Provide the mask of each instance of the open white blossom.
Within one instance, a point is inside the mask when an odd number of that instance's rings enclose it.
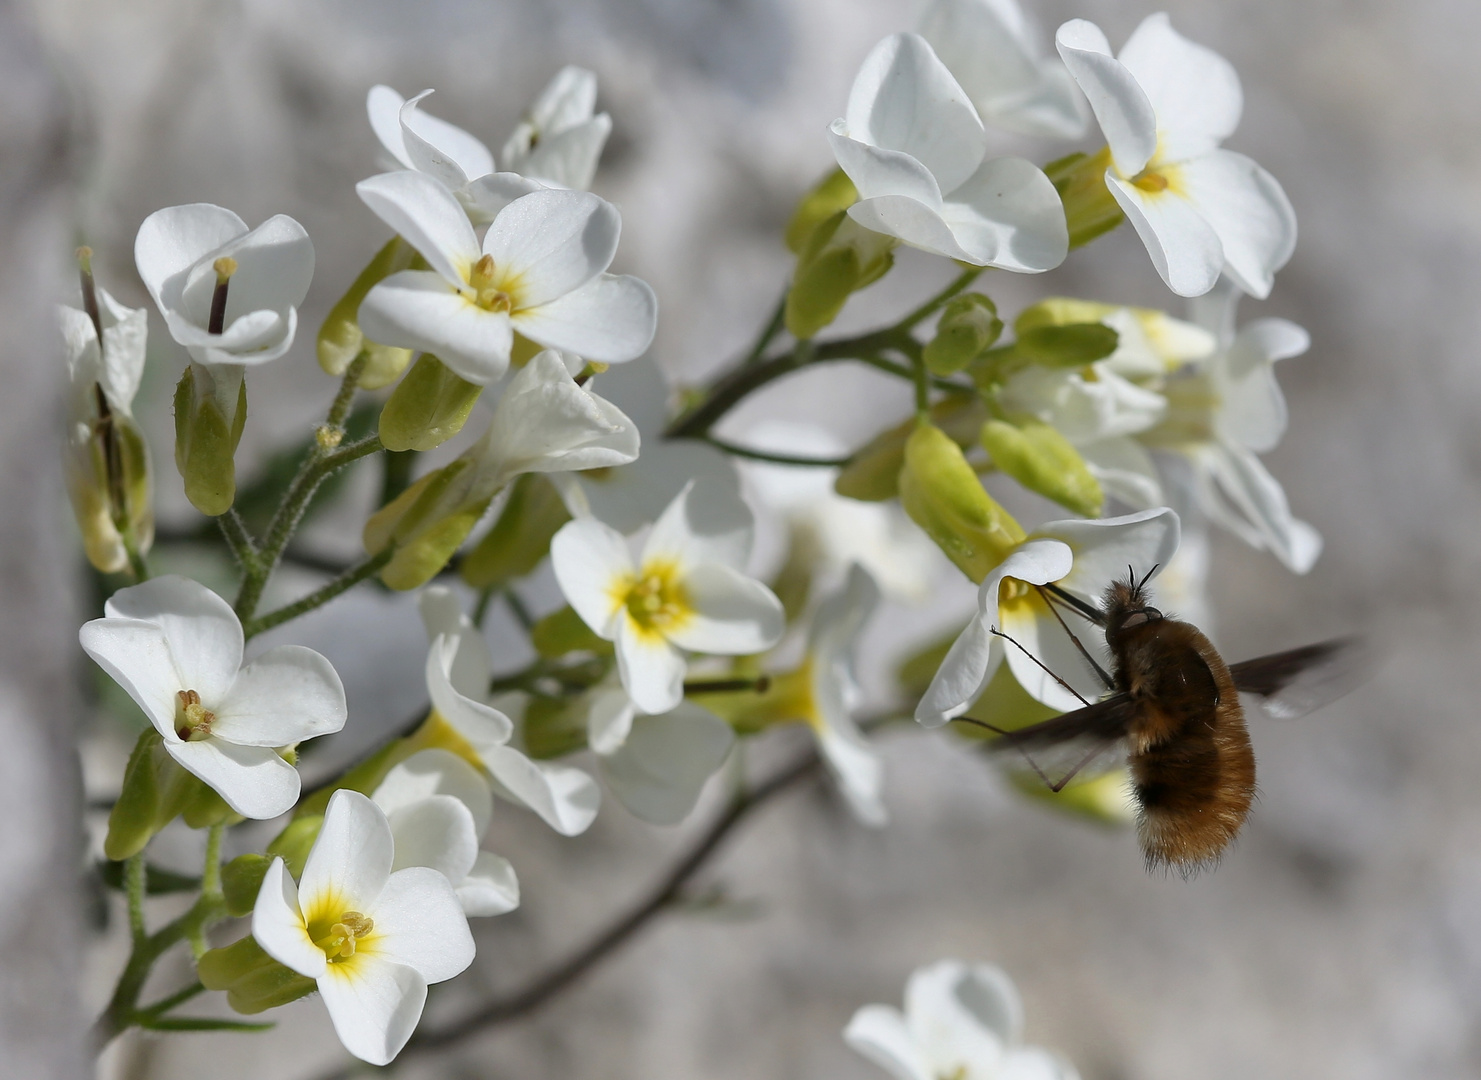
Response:
[[[519,885],[509,860],[479,848],[492,816],[492,793],[488,782],[468,763],[450,751],[435,748],[420,751],[391,768],[371,797],[386,816],[396,845],[392,871],[411,866],[428,866],[443,874],[455,890],[466,915],[491,916],[514,910],[519,904]]]
[[[252,230],[231,210],[202,202],[156,210],[142,223],[135,241],[135,261],[140,276],[164,318],[171,335],[198,363],[216,365],[257,365],[279,358],[291,347],[297,327],[297,307],[304,301],[314,270],[314,248],[301,224],[289,217],[278,214]],[[227,291],[219,329],[211,330],[213,303],[219,284]]]
[[[1030,654],[1090,700],[1105,691],[1034,586],[1053,584],[1088,604],[1099,606],[1105,588],[1132,568],[1141,576],[1168,562],[1178,547],[1178,515],[1165,507],[1115,518],[1050,522],[1030,533],[982,582],[978,591],[978,609],[948,653],[918,705],[915,719],[927,727],[936,727],[966,712],[988,685],[1006,655],[1015,679],[1033,698],[1062,711],[1079,707],[1082,700],[1057,682],[1026,654]],[[1105,640],[1097,629],[1078,619],[1077,635],[1090,649]],[[1023,649],[1011,646],[992,630],[996,629],[1014,638]]]
[[[1058,56],[1042,56],[1016,0],[936,0],[923,17],[919,30],[967,94],[983,122],[1022,134],[1071,139],[1080,137],[1088,127],[1089,111],[1082,95]]]
[[[843,1034],[848,1045],[899,1080],[1079,1080],[1074,1066],[1043,1048],[1023,1045],[1024,1013],[1021,998],[1009,977],[997,966],[946,960],[915,970],[906,986],[904,1012],[891,1006],[869,1005],[857,1010]]]
[[[348,715],[343,687],[330,662],[314,650],[296,645],[276,646],[242,667],[244,641],[241,623],[229,604],[204,586],[179,576],[164,576],[118,591],[105,604],[105,617],[84,624],[79,634],[82,647],[138,704],[160,735],[166,750],[178,763],[214,789],[238,813],[250,818],[272,818],[293,808],[301,789],[300,775],[275,749],[341,730]]]
[[[859,225],[925,251],[973,264],[1036,273],[1058,266],[1068,253],[1068,230],[1060,197],[1042,170],[1022,158],[987,158],[985,129],[966,93],[922,36],[898,33],[879,43],[866,58],[851,89],[846,115],[831,124],[828,136],[839,165],[856,186],[860,198],[847,212]]]
[[[444,185],[419,172],[402,170],[361,180],[356,190],[367,205],[426,259],[432,270],[403,270],[374,285],[360,306],[358,318],[365,335],[381,344],[430,351],[463,379],[482,385],[497,381],[508,367],[515,331],[546,347],[568,350],[592,361],[614,363],[632,359],[647,350],[656,329],[657,303],[651,287],[633,276],[605,274],[616,252],[621,223],[615,206],[590,193],[542,189],[518,198],[502,209],[488,228],[481,246],[465,212]]]
[[[342,789],[332,796],[318,837],[308,857],[301,880],[296,886],[282,858],[274,858],[264,878],[252,916],[252,935],[265,952],[294,971],[315,980],[339,1039],[351,1054],[374,1065],[383,1065],[394,1059],[414,1031],[424,1007],[428,985],[453,978],[471,964],[476,949],[463,911],[448,879],[431,867],[414,866],[393,870],[395,854],[392,830],[381,810],[364,794]]]
[[[590,187],[603,148],[611,131],[611,120],[607,113],[594,114],[597,86],[596,77],[591,71],[568,65],[560,71],[543,90],[502,148],[501,157],[505,169],[551,186],[584,190]]]
[[[782,606],[770,589],[743,573],[751,543],[751,524],[744,506],[725,506],[686,487],[654,525],[636,559],[624,535],[592,517],[567,522],[551,541],[551,559],[556,578],[568,602],[597,635],[615,643],[622,685],[641,711],[656,715],[673,710],[682,698],[686,663],[682,650],[719,655],[739,655],[763,651],[778,642],[786,625]]]
[[[1105,176],[1110,192],[1134,226],[1167,286],[1182,296],[1198,296],[1212,289],[1222,270],[1247,292],[1262,298],[1270,294],[1274,274],[1290,259],[1296,240],[1295,214],[1278,181],[1248,157],[1219,147],[1238,125],[1244,101],[1237,73],[1224,57],[1177,34],[1164,12],[1146,17],[1114,59],[1104,33],[1093,23],[1078,18],[1060,26],[1055,39],[1065,63],[1087,97],[1108,143],[1110,160]]]

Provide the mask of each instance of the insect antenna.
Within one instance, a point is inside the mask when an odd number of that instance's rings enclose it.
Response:
[[[1090,665],[1107,689],[1114,690],[1116,685],[1112,678],[1096,660],[1070,629],[1049,595],[1044,590],[1045,586],[1037,586],[1042,597],[1051,611],[1081,655]]]
[[[1089,706],[1091,703],[1063,679],[1054,672],[1012,637],[992,626],[989,631],[994,635],[1004,639],[1019,649],[1024,655],[1065,689],[1073,695],[1084,705]]]

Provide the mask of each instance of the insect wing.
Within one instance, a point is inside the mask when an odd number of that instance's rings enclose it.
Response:
[[[1124,757],[1124,737],[1132,710],[1130,699],[1123,693],[1105,700],[1035,724],[1002,734],[988,743],[988,749],[1000,755],[1009,754],[1004,764],[1015,771],[1032,770],[1051,790],[1058,790],[1073,777],[1102,773],[1121,764]]]
[[[1370,669],[1371,654],[1364,639],[1347,636],[1230,665],[1230,673],[1239,692],[1260,695],[1265,713],[1280,719],[1298,718],[1342,696],[1363,679]]]

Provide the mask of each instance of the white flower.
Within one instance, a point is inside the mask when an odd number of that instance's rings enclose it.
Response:
[[[275,858],[265,875],[252,916],[252,935],[265,952],[300,975],[315,979],[339,1039],[351,1054],[374,1065],[385,1065],[399,1053],[419,1022],[429,984],[449,980],[469,967],[476,950],[462,909],[447,878],[430,867],[413,866],[393,871],[395,856],[392,829],[378,807],[360,792],[335,791],[297,887],[281,858]]]
[[[594,518],[580,518],[564,525],[551,541],[551,559],[556,578],[568,602],[596,634],[615,643],[622,686],[641,710],[654,716],[674,709],[682,698],[686,663],[681,650],[723,655],[761,652],[780,640],[785,622],[781,604],[766,586],[742,573],[751,543],[751,523],[743,505],[726,505],[686,487],[655,523],[637,559],[622,534]]]
[[[427,685],[434,708],[490,774],[496,794],[532,809],[561,835],[574,836],[586,830],[596,816],[600,801],[600,788],[586,772],[569,766],[533,760],[509,744],[515,728],[506,713],[488,702],[492,667],[486,643],[448,590],[436,587],[425,590],[421,600],[422,615],[432,641],[426,666]]]
[[[1090,119],[1084,99],[1058,57],[1041,57],[1016,0],[936,0],[920,23],[920,31],[967,94],[983,121],[1018,133],[1072,139],[1083,135]]]
[[[297,309],[306,295],[314,269],[314,248],[302,226],[290,217],[278,214],[251,231],[237,214],[215,205],[200,203],[160,209],[145,219],[137,235],[134,253],[139,274],[161,312],[173,338],[188,349],[193,359],[202,364],[256,365],[281,357],[293,343],[297,322]],[[226,295],[224,315],[216,332],[211,329],[213,304],[223,272]]]
[[[900,1080],[1077,1080],[1078,1074],[1071,1064],[1038,1047],[1022,1045],[1024,1019],[1022,1002],[1010,978],[999,967],[946,960],[914,971],[906,987],[904,1012],[887,1005],[867,1005],[856,1012],[843,1035],[848,1045]]]
[[[584,190],[590,187],[600,155],[611,130],[611,119],[606,113],[593,115],[597,91],[596,78],[591,71],[568,65],[560,71],[544,89],[503,147],[501,155],[505,169],[552,186]]]
[[[272,818],[292,808],[300,793],[300,775],[274,749],[341,730],[348,715],[343,687],[331,664],[317,652],[295,644],[274,647],[243,668],[243,627],[229,604],[205,587],[183,577],[165,576],[116,592],[105,605],[106,617],[85,623],[79,634],[82,647],[139,705],[161,736],[166,750],[177,762],[215,790],[238,813],[250,818]]]
[[[403,171],[374,176],[356,185],[362,200],[421,254],[433,269],[399,271],[372,287],[357,314],[364,333],[378,343],[432,352],[463,379],[482,385],[497,381],[507,369],[515,331],[544,346],[572,351],[590,360],[609,363],[631,360],[647,349],[656,329],[657,302],[652,289],[638,278],[604,273],[615,255],[621,223],[613,205],[586,192],[541,190],[519,197],[502,209],[487,230],[481,248],[466,214],[445,186],[419,172]]]
[[[371,126],[389,156],[388,168],[400,167],[423,173],[438,181],[454,195],[474,224],[490,223],[502,208],[518,197],[540,189],[541,183],[510,172],[495,172],[492,154],[480,140],[454,125],[420,110],[419,103],[434,91],[425,90],[408,100],[388,86],[376,85],[367,94],[367,110]]]
[[[1040,272],[1060,265],[1068,251],[1068,235],[1063,205],[1051,182],[1035,165],[1018,158],[987,158],[984,126],[964,91],[924,39],[912,33],[886,37],[867,57],[853,85],[845,116],[832,123],[828,135],[839,165],[855,184],[861,199],[847,211],[856,223],[920,249],[980,266],[993,266],[1023,272]]]
[[[1118,58],[1112,58],[1105,34],[1093,23],[1077,19],[1061,25],[1055,39],[1066,66],[1085,93],[1108,142],[1110,161],[1105,177],[1111,193],[1131,221],[1168,287],[1182,296],[1199,296],[1212,288],[1223,270],[1248,293],[1263,298],[1271,291],[1274,273],[1288,261],[1296,240],[1295,215],[1279,183],[1249,157],[1219,148],[1237,126],[1242,112],[1242,93],[1237,73],[1223,57],[1176,34],[1164,12],[1147,17],[1127,41]]]
[[[1294,573],[1307,573],[1321,552],[1322,538],[1312,526],[1293,517],[1282,487],[1256,456],[1276,447],[1288,422],[1286,404],[1274,374],[1275,362],[1305,353],[1311,341],[1305,329],[1279,318],[1260,319],[1232,332],[1239,292],[1226,285],[1210,296],[1201,313],[1208,327],[1222,334],[1219,353],[1167,382],[1164,390],[1171,407],[1164,422],[1139,436],[1147,445],[1181,455],[1189,464],[1190,497],[1208,517],[1259,550],[1270,550]]]
[[[455,890],[464,911],[469,916],[492,916],[514,910],[519,904],[519,887],[513,868],[506,859],[478,848],[492,817],[492,796],[488,782],[466,761],[445,749],[426,749],[393,766],[371,796],[387,818],[396,845],[392,871],[411,866],[428,866],[443,874]]]
[[[99,316],[103,331],[103,346],[100,350],[96,329],[89,315],[80,308],[57,305],[71,389],[70,411],[73,422],[86,422],[81,418],[95,418],[98,410],[94,385],[100,387],[113,414],[131,416],[132,403],[141,382],[146,355],[147,313],[145,309],[128,309],[99,286],[96,290]]]
[[[982,581],[978,593],[978,611],[951,647],[916,710],[916,720],[931,728],[963,714],[986,688],[1006,654],[1013,676],[1032,697],[1062,711],[1078,707],[1082,702],[1030,659],[1025,650],[1091,701],[1105,691],[1033,585],[1051,584],[1097,607],[1106,587],[1133,568],[1139,576],[1167,563],[1178,547],[1178,516],[1166,507],[1115,518],[1050,522],[1031,533]],[[1065,618],[1088,649],[1105,644],[1102,634],[1087,622],[1069,614]],[[1013,637],[1023,649],[1008,645],[993,629]]]

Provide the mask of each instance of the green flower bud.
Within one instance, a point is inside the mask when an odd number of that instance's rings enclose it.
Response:
[[[884,501],[897,496],[900,472],[904,464],[906,442],[917,426],[914,418],[877,436],[852,456],[835,481],[835,489],[839,495],[863,501]],[[980,426],[988,414],[982,398],[955,395],[932,405],[930,419],[961,446],[975,443]]]
[[[533,697],[526,708],[521,729],[524,749],[534,759],[554,759],[587,747],[587,703],[581,698],[560,699]]]
[[[367,552],[373,556],[390,547],[395,552],[379,577],[389,588],[403,591],[421,587],[444,567],[482,515],[492,496],[471,504],[466,501],[467,476],[474,463],[462,457],[447,466],[419,479],[367,521],[362,535]]]
[[[186,368],[177,386],[174,401],[176,435],[175,458],[188,499],[195,508],[207,516],[218,516],[231,508],[235,495],[234,454],[241,436],[247,413],[246,391],[242,367],[233,365],[206,366],[193,363]]]
[[[1040,301],[1023,310],[1014,321],[1015,334],[1021,336],[1042,327],[1054,327],[1078,324],[1097,323],[1118,309],[1117,305],[1066,297],[1051,297]],[[1137,312],[1141,312],[1148,309],[1130,309]]]
[[[1022,528],[989,496],[957,443],[941,429],[929,424],[919,424],[906,442],[904,463],[899,479],[900,502],[908,514],[973,582],[979,582],[1025,537]]]
[[[800,255],[808,246],[817,227],[858,201],[857,189],[842,169],[835,169],[803,196],[786,228],[785,241],[789,250]]]
[[[388,385],[401,375],[410,361],[413,350],[380,345],[365,339],[357,322],[359,306],[372,287],[393,273],[425,264],[412,246],[398,236],[393,238],[376,254],[325,318],[318,335],[317,354],[319,364],[326,373],[338,377],[344,374],[349,365],[362,350],[368,353],[367,362],[360,375],[359,384],[363,389],[375,389]]]
[[[234,917],[245,916],[252,911],[263,880],[272,860],[267,855],[248,853],[227,862],[221,872],[221,886],[228,914]]]
[[[95,420],[91,426],[78,425],[78,438],[70,442],[65,460],[68,492],[90,564],[103,573],[116,573],[128,567],[126,535],[141,554],[148,551],[153,542],[152,471],[148,449],[140,430],[132,418],[115,412]]]
[[[253,1014],[296,1000],[314,991],[317,987],[315,981],[299,974],[268,955],[250,934],[231,945],[206,951],[197,962],[197,974],[206,989],[228,992],[228,1005],[238,1013]]]
[[[570,516],[554,485],[544,475],[526,474],[515,480],[508,500],[496,524],[463,559],[459,571],[464,580],[474,588],[495,588],[532,572],[548,552],[551,540],[560,527],[570,520]]]
[[[613,644],[600,638],[569,605],[541,618],[531,630],[530,637],[531,644],[542,657],[553,659],[578,651],[594,652],[600,655],[612,655]]]
[[[840,210],[813,229],[808,245],[800,254],[785,306],[785,323],[787,330],[799,339],[810,339],[834,320],[850,295],[882,277],[893,265],[893,251],[899,240],[862,228]]]
[[[205,828],[218,823],[243,820],[240,816],[236,815],[216,791],[197,778],[190,776],[194,782],[181,807],[181,816],[188,827],[195,829]]]
[[[392,451],[432,449],[460,432],[483,388],[467,381],[454,373],[433,355],[424,353],[395,389],[383,407],[379,423],[379,433],[383,444]]]
[[[1110,192],[1104,176],[1111,163],[1109,146],[1093,155],[1075,153],[1047,164],[1044,171],[1059,193],[1064,205],[1071,249],[1081,246],[1116,227],[1124,220],[1124,213]]]
[[[981,429],[980,440],[998,469],[1030,490],[1046,497],[1085,517],[1095,517],[1105,501],[1101,486],[1077,450],[1057,429],[1039,420],[1028,418],[1014,424],[995,419],[987,421]]]
[[[936,375],[945,376],[958,372],[996,342],[1004,328],[991,299],[979,293],[969,293],[954,298],[944,307],[934,338],[924,347],[924,360],[929,370]]]
[[[181,813],[187,803],[204,785],[175,761],[164,748],[161,736],[151,727],[141,733],[127,764],[120,794],[110,813],[104,852],[109,860],[122,861],[142,851],[154,834]]]

